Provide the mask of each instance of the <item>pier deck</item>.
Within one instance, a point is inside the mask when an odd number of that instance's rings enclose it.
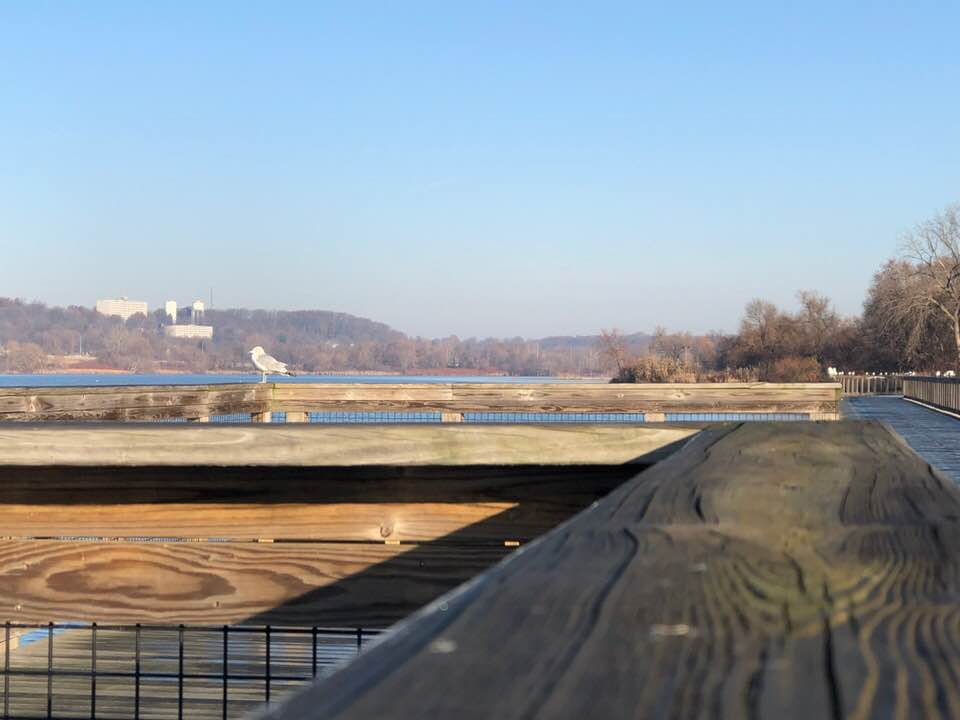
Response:
[[[848,397],[844,401],[844,410],[847,417],[882,421],[890,425],[922,458],[960,484],[960,419],[906,400],[899,396]]]

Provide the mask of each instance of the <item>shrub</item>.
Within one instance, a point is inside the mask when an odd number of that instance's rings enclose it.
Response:
[[[679,359],[663,357],[656,355],[645,355],[631,361],[620,373],[614,382],[629,383],[692,383],[698,380],[696,367]]]
[[[46,363],[46,355],[40,346],[30,342],[22,342],[10,341],[0,354],[0,367],[4,372],[23,373],[32,373],[42,370]]]
[[[766,380],[772,382],[818,382],[824,380],[824,372],[817,360],[813,357],[788,356],[775,361],[769,371]]]

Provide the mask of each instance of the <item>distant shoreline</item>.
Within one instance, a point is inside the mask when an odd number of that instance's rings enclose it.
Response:
[[[223,370],[199,372],[195,371],[163,369],[139,372],[113,368],[89,368],[67,367],[68,368],[47,369],[31,372],[2,372],[0,376],[49,376],[68,375],[114,376],[160,375],[171,376],[196,376],[253,375],[258,374],[253,370]],[[349,370],[301,372],[296,375],[321,377],[326,376],[335,377],[350,376],[365,377],[448,377],[452,378],[463,377],[515,377],[503,372],[480,371],[475,369],[451,371],[447,369],[417,369],[404,372],[368,370]],[[594,381],[608,379],[604,376],[587,376],[568,374],[542,376],[544,381],[555,379]]]

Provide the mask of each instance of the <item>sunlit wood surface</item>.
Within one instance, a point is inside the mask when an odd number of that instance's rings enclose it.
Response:
[[[586,718],[951,718],[960,716],[960,490],[953,481],[926,463],[896,434],[880,423],[850,421],[837,423],[752,423],[705,430],[679,452],[620,487],[590,510],[538,540],[401,627],[379,646],[274,712],[271,718]]]

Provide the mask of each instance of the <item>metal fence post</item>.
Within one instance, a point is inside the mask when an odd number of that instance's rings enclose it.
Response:
[[[47,639],[48,643],[47,652],[47,675],[46,702],[47,716],[48,720],[52,717],[53,683],[53,623],[49,622],[47,629]]]
[[[91,629],[91,709],[90,714],[91,720],[95,720],[96,714],[97,671],[97,624],[92,622]]]
[[[184,625],[180,624],[178,630],[178,720],[183,720],[184,691]]]
[[[135,627],[135,656],[134,677],[135,681],[134,696],[134,716],[135,720],[139,720],[140,716],[140,693],[141,671],[141,624],[137,623]]]
[[[265,701],[269,706],[271,694],[271,626],[267,625],[265,628],[265,641],[266,645],[265,652]]]
[[[11,624],[9,620],[5,624],[4,663],[4,699],[3,716],[5,720],[9,717],[10,695],[10,655],[11,633]]]
[[[228,711],[228,676],[229,648],[228,643],[229,629],[226,623],[222,629],[222,688],[222,719],[226,720]]]

